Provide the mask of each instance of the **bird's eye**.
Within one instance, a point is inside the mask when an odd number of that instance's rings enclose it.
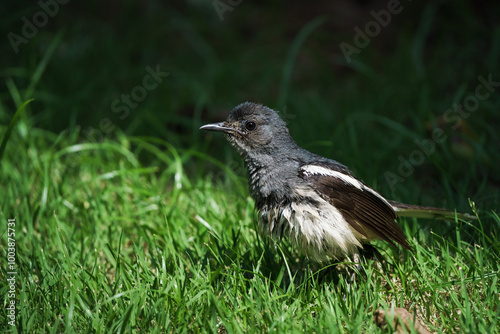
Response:
[[[256,127],[256,123],[252,121],[248,121],[244,123],[245,129],[249,131],[253,131]]]

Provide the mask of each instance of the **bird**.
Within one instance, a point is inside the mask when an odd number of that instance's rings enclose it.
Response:
[[[225,121],[203,125],[199,129],[223,133],[243,158],[247,173],[250,194],[254,200],[257,213],[258,229],[263,236],[268,235],[277,241],[286,238],[309,258],[317,262],[354,257],[358,257],[364,246],[378,239],[398,244],[407,249],[412,250],[407,238],[397,222],[398,217],[437,218],[446,218],[475,219],[472,215],[437,208],[406,204],[385,199],[382,195],[359,179],[344,165],[336,161],[313,153],[297,145],[290,134],[286,124],[276,111],[261,104],[249,102],[245,102],[236,106],[230,113]]]

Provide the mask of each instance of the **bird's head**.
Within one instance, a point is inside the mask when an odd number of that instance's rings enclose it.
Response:
[[[245,102],[235,107],[231,112],[226,120],[222,122],[204,125],[199,129],[204,130],[221,132],[226,134],[230,142],[243,154],[252,156],[256,154],[279,154],[283,149],[290,148],[290,145],[296,146],[290,136],[285,123],[275,111],[260,104]]]

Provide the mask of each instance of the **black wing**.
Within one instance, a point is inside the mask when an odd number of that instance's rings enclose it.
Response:
[[[328,166],[323,164],[313,165],[309,164],[301,167],[299,171],[299,176],[307,182],[318,192],[321,197],[339,210],[346,221],[358,232],[368,240],[373,239],[375,236],[389,242],[395,241],[408,249],[411,249],[401,228],[397,225],[396,220],[397,216],[391,205],[380,195],[353,176],[337,169],[333,169]]]

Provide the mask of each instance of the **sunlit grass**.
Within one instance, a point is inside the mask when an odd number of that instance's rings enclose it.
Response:
[[[379,264],[368,258],[354,282],[350,282],[350,273],[328,264],[315,264],[296,254],[287,242],[278,244],[256,235],[253,203],[248,196],[243,179],[226,172],[231,187],[212,178],[217,167],[209,169],[203,154],[192,150],[180,151],[159,140],[121,137],[114,141],[81,144],[73,143],[63,133],[54,143],[50,134],[32,128],[30,138],[22,138],[14,132],[6,149],[1,171],[11,181],[3,186],[2,225],[10,217],[17,216],[18,287],[19,291],[19,329],[28,332],[94,331],[99,332],[237,332],[254,331],[379,332],[372,320],[372,312],[377,308],[406,307],[433,331],[491,332],[498,331],[500,246],[497,232],[500,222],[496,215],[484,211],[476,222],[434,223],[430,233],[427,222],[403,221],[414,248],[414,253],[377,243],[385,261]],[[188,162],[206,166],[198,177],[190,177],[183,166]],[[147,167],[135,158],[140,153],[154,156]]]

